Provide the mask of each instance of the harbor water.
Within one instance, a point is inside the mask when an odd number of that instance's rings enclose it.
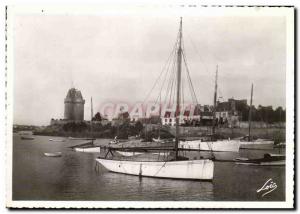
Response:
[[[55,137],[39,136],[35,136],[35,140],[21,140],[20,135],[14,133],[13,140],[13,200],[95,200],[106,201],[117,200],[124,201],[128,200],[139,201],[285,201],[285,166],[261,166],[239,165],[233,162],[221,161],[216,161],[214,168],[214,178],[212,182],[204,181],[193,181],[168,179],[150,178],[120,174],[109,172],[102,167],[97,170],[95,159],[98,154],[79,153],[67,147],[81,143],[77,141],[67,140],[64,142],[57,142],[48,140]],[[242,150],[238,153],[215,153],[216,160],[231,160],[237,157],[258,158],[263,156],[263,154],[269,152],[276,153],[285,152],[275,149],[270,151],[248,150]],[[276,184],[277,188],[262,198],[262,194],[257,192],[270,178]],[[45,157],[44,152],[62,152],[62,157]],[[209,155],[204,153],[194,152],[187,152],[189,157],[195,157]],[[101,140],[97,139],[97,144],[105,144],[108,140]],[[62,139],[58,137],[55,139]]]

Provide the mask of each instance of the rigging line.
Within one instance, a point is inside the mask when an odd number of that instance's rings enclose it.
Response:
[[[172,83],[171,84],[167,95],[169,96],[166,97],[166,101],[165,102],[169,104],[167,105],[170,105],[172,93],[173,87],[175,80],[174,76],[174,72],[172,72],[172,76],[171,79],[172,77],[171,81]]]
[[[190,82],[188,81],[189,85],[189,88],[192,101],[196,104],[197,104],[197,99],[195,94],[195,92],[193,97],[193,88]],[[185,62],[186,73],[187,79],[188,80],[189,80],[188,71],[188,69],[186,61]],[[183,42],[183,56],[185,57],[184,53],[185,55],[184,41]]]
[[[166,87],[165,102],[166,102],[168,95],[168,91],[170,90],[172,77],[173,74],[172,71],[175,65],[175,62],[176,52],[175,50],[172,60],[173,58],[172,62],[172,66],[170,62],[171,68],[169,65],[168,69],[170,69],[169,72],[170,70],[169,74],[169,78],[167,88]],[[163,84],[162,87],[164,86]]]
[[[192,98],[192,100],[196,103],[194,104],[198,104],[198,102],[194,89],[191,79],[189,75],[189,72],[187,68],[187,74],[189,85],[190,90]],[[185,64],[186,64],[185,58],[184,60]]]
[[[191,85],[190,85],[188,81],[189,92],[190,92],[191,99],[193,103],[196,103],[195,99],[192,93]],[[187,73],[187,72],[185,72],[187,78],[188,80]]]
[[[172,74],[173,74],[171,70],[170,75],[167,87],[165,93],[164,99],[164,103],[166,103],[168,98],[169,91],[171,87],[171,86],[173,83]]]
[[[187,62],[185,53],[184,42],[183,44],[183,54],[184,62],[186,69],[187,79],[188,79],[190,84],[189,87],[190,85],[190,90],[193,102],[195,102],[195,104],[198,104],[197,97],[195,93],[195,91],[189,74],[189,69],[187,65]],[[194,98],[193,96],[194,94]]]
[[[176,67],[177,63],[177,57],[176,55],[176,60],[174,60],[173,75],[174,80],[171,91],[171,98],[170,103],[173,104],[175,103],[176,92],[177,88],[176,89],[177,83],[177,65]]]
[[[182,81],[181,84],[181,95],[180,96],[182,100],[182,106],[184,106],[184,81]],[[183,79],[182,78],[182,80],[183,80]]]
[[[159,93],[160,94],[163,88],[165,82],[169,73],[169,68],[171,63],[169,63],[168,66],[167,71],[164,76],[162,83],[160,87]],[[158,96],[156,99],[155,104],[156,104],[159,98],[159,94]]]
[[[197,49],[196,46],[187,32],[184,34],[186,34],[192,46],[199,57],[200,61],[199,59],[200,62],[204,67],[207,73],[208,73],[208,71],[207,67],[204,63],[204,62],[201,57],[200,53]],[[216,59],[215,55],[212,53],[213,57]]]
[[[176,95],[174,95],[176,88],[177,81],[176,74],[176,69],[174,65],[173,70],[173,79],[172,86],[170,92],[170,96],[168,104],[171,105],[169,104],[173,104],[173,97]]]
[[[172,84],[173,84],[172,80],[173,76],[172,77],[173,74],[172,69],[173,71],[174,63],[174,58],[173,61],[173,63],[170,69],[170,74],[168,84],[166,90],[164,102],[165,102],[166,104],[168,95],[171,85]],[[177,54],[174,54],[173,59],[175,56]]]
[[[167,61],[163,67],[161,72],[157,79],[156,80],[153,86],[150,91],[147,95],[143,102],[143,104],[147,101],[152,92],[160,78],[164,72],[165,71],[165,67],[169,64],[168,63],[170,60],[174,52],[176,52],[177,40],[179,39],[176,39],[175,45],[174,45],[172,50],[167,60]]]
[[[174,59],[176,56],[176,49],[178,41],[179,41],[177,37],[177,39],[175,43],[171,60],[168,66],[168,74],[170,70],[170,73],[170,75],[168,84],[166,90],[165,99],[165,101],[166,103],[168,91],[170,86],[170,80],[172,73],[172,69],[174,65]],[[161,87],[161,91],[162,91],[164,84],[164,82]],[[171,69],[170,69],[170,65],[172,64]],[[172,63],[173,61],[173,65]]]
[[[196,100],[196,104],[198,104],[197,96],[196,96],[195,92],[191,79],[189,72],[189,70],[187,64],[185,53],[183,50],[182,54],[183,52],[184,65],[185,63],[187,73],[188,75],[188,79],[191,85],[193,94],[194,95]]]
[[[171,70],[171,74],[170,78],[171,82],[170,88],[168,88],[168,91],[166,95],[167,95],[170,93],[169,98],[169,102],[167,101],[168,97],[169,96],[166,96],[166,98],[165,102],[169,104],[170,104],[171,97],[172,95],[173,87],[175,80],[175,73],[174,71],[176,62],[175,57],[177,56],[174,56],[173,66],[172,66]]]
[[[220,87],[218,87],[218,90],[219,98],[222,98],[223,102],[224,100],[223,95],[220,89]],[[218,100],[218,97],[217,98]]]

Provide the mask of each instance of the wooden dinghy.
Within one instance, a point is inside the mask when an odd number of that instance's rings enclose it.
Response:
[[[235,159],[236,163],[236,164],[251,165],[269,166],[281,166],[285,165],[285,155],[277,154],[266,153],[263,158],[253,159],[243,158],[239,158]]]
[[[76,152],[93,153],[100,153],[101,148],[99,147],[101,146],[96,146],[94,145],[94,141],[92,141],[94,140],[90,141],[79,144],[72,146],[68,147],[74,150]]]
[[[61,157],[62,155],[62,153],[60,152],[55,152],[51,153],[44,153],[45,156],[50,157]]]

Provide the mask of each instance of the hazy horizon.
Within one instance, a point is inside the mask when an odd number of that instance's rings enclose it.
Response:
[[[94,113],[99,111],[102,104],[106,102],[121,102],[134,103],[143,101],[160,73],[172,49],[178,32],[179,22],[179,17],[114,16],[54,15],[21,15],[15,17],[14,34],[14,124],[49,125],[51,118],[59,119],[64,117],[64,100],[69,89],[73,86],[81,91],[85,102],[85,120],[90,120],[90,97],[93,96]],[[183,36],[188,64],[198,102],[203,105],[212,103],[216,65],[219,65],[219,93],[226,101],[230,98],[245,99],[249,102],[251,83],[254,83],[254,98],[253,103],[256,107],[259,105],[285,108],[286,64],[286,25],[284,17],[262,17],[183,17]]]

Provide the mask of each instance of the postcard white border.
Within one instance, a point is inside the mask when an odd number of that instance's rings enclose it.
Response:
[[[260,7],[261,8],[251,7],[202,7],[197,5],[167,4],[132,4],[126,5],[102,3],[101,5],[93,6],[89,7],[81,5],[69,6],[65,7],[59,6],[9,6],[7,24],[8,28],[7,33],[7,89],[6,134],[6,206],[18,208],[24,207],[33,208],[293,208],[294,174],[294,96],[294,8]],[[12,201],[12,135],[13,113],[13,73],[14,69],[13,56],[13,33],[12,24],[15,15],[26,14],[41,14],[41,9],[44,9],[44,14],[67,14],[65,13],[80,15],[84,14],[103,15],[126,15],[131,14],[153,16],[163,16],[164,14],[180,16],[229,16],[257,16],[261,15],[268,16],[286,16],[287,38],[286,91],[286,121],[286,140],[287,144],[286,153],[289,154],[286,158],[286,202],[247,202],[241,201],[237,202],[229,201],[213,201],[207,202],[201,201],[197,202],[183,201],[163,201],[159,202],[141,201],[67,201],[28,201]]]

